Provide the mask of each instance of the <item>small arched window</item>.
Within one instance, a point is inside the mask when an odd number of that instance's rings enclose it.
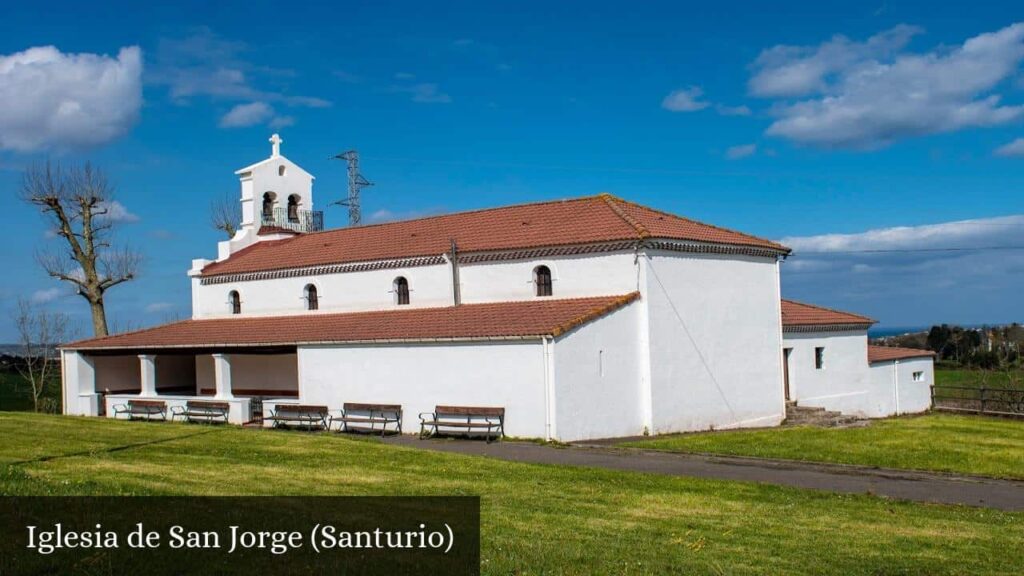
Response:
[[[307,310],[318,310],[318,292],[316,286],[310,284],[305,287],[305,296],[307,303]]]
[[[299,221],[298,211],[300,199],[298,195],[291,195],[288,197],[287,212],[288,221],[294,223]]]
[[[396,297],[396,303],[399,305],[408,305],[410,301],[409,283],[405,277],[397,277],[394,282],[394,290]]]
[[[286,166],[281,164],[278,168],[278,173],[281,177],[285,176],[286,172]]]
[[[274,206],[276,199],[276,194],[272,192],[266,192],[263,196],[262,211],[263,219],[266,221],[273,221],[273,216]]]
[[[552,296],[553,292],[551,270],[546,266],[542,265],[534,268],[534,279],[536,290],[536,296],[541,297]]]
[[[241,304],[239,292],[234,290],[229,293],[229,302],[231,314],[241,314]]]

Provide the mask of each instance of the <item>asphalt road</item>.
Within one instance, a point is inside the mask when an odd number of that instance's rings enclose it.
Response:
[[[1024,511],[1024,482],[977,477],[842,465],[809,463],[753,458],[679,454],[633,449],[620,449],[601,446],[581,446],[559,447],[530,443],[502,441],[489,444],[474,440],[419,440],[413,436],[394,436],[384,439],[387,443],[415,448],[487,457],[518,462],[592,467],[677,476],[756,482],[843,493],[868,494],[902,500],[983,507],[1007,511]]]

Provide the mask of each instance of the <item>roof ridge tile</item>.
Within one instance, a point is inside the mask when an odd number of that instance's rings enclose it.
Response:
[[[645,239],[651,236],[650,232],[638,221],[623,211],[617,203],[623,201],[610,193],[602,193],[600,196],[611,209],[616,214],[636,231],[640,239]]]

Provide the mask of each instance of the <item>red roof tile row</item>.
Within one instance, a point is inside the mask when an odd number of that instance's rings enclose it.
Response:
[[[809,304],[782,299],[782,326],[809,326],[842,325],[867,325],[875,324],[875,320],[865,316],[836,310]]]
[[[445,307],[345,313],[313,313],[289,316],[240,317],[188,320],[123,334],[81,341],[65,345],[66,349],[123,349],[189,347],[259,347],[319,343],[363,342],[395,340],[468,339],[503,338],[546,335],[557,336],[636,300],[640,293],[632,293],[627,295],[555,300],[545,299],[517,302],[474,304]]]
[[[922,357],[935,357],[935,352],[928,350],[905,348],[868,345],[868,362],[872,363]]]
[[[774,242],[734,231],[705,224],[628,202],[607,194],[597,196],[479,210],[383,224],[360,226],[299,235],[293,238],[261,242],[235,253],[227,259],[207,265],[202,273],[207,276],[436,255],[449,251],[453,239],[462,253],[572,245],[651,238],[659,238],[745,246],[788,252],[788,248]]]

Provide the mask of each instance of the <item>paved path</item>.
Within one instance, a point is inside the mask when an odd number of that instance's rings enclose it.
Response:
[[[736,457],[679,454],[633,449],[619,449],[604,447],[556,447],[520,442],[498,442],[487,444],[481,441],[453,440],[419,440],[411,436],[397,436],[384,439],[387,443],[415,448],[489,457],[518,462],[596,467],[609,469],[715,479],[749,481],[845,493],[870,494],[897,499],[985,507],[1010,511],[1024,511],[1024,482],[887,469]]]

